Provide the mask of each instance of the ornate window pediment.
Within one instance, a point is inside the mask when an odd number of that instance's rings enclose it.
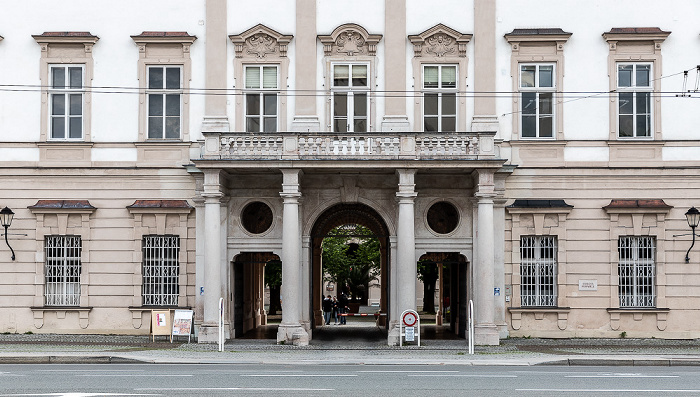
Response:
[[[466,57],[467,44],[472,38],[472,34],[463,34],[442,24],[438,24],[417,35],[409,35],[408,38],[414,46],[414,56],[418,57],[422,56],[424,52],[429,56],[433,56],[438,58],[447,57]]]
[[[235,46],[236,58],[254,58],[263,59],[274,56],[281,57],[286,57],[287,51],[287,47],[293,36],[291,35],[284,35],[261,24],[255,26],[237,35],[230,35],[229,38]]]
[[[375,56],[378,42],[382,39],[382,34],[370,34],[362,26],[355,24],[345,24],[339,26],[329,35],[319,35],[318,37],[324,46],[324,54],[327,56],[336,55],[349,56],[366,55]]]

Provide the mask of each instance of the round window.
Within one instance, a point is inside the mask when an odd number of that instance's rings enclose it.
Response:
[[[243,227],[249,232],[255,234],[260,234],[266,232],[272,226],[273,218],[273,214],[271,208],[266,204],[262,202],[252,202],[245,206],[241,214],[241,222]]]
[[[455,230],[459,223],[459,213],[455,206],[450,203],[445,201],[441,201],[432,205],[427,212],[427,221],[429,226],[435,233],[442,234],[447,234]]]

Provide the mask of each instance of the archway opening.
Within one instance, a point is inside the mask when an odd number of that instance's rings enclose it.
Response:
[[[469,294],[468,275],[468,264],[465,257],[459,253],[449,252],[430,252],[421,256],[418,263],[418,276],[423,286],[423,295],[422,316],[435,316],[434,326],[425,326],[426,338],[448,338],[452,335],[462,338],[466,337],[468,301]]]
[[[232,263],[231,279],[232,293],[231,315],[233,335],[237,338],[275,339],[277,325],[281,318],[280,292],[281,278],[281,262],[278,256],[270,252],[246,252],[237,255]]]

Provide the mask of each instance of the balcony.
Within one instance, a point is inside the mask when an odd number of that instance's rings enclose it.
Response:
[[[310,133],[286,132],[259,134],[231,132],[227,133],[204,133],[205,141],[202,147],[201,160],[495,160],[498,154],[494,141],[495,132],[447,132],[443,133],[401,132],[350,133],[346,134],[317,132]]]

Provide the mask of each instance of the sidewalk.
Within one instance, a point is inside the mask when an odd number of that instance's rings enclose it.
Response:
[[[171,344],[162,337],[153,342],[146,336],[25,334],[0,335],[0,364],[35,363],[129,363],[218,364],[261,363],[268,364],[434,364],[527,366],[532,365],[601,365],[654,366],[700,365],[700,340],[626,339],[531,339],[515,338],[503,340],[500,346],[477,346],[474,355],[469,355],[466,341],[462,339],[438,340],[422,340],[422,346],[386,347],[386,339],[339,327],[324,327],[325,338],[315,338],[309,346],[303,347],[276,344],[274,339],[236,339],[225,342],[225,352],[219,352],[217,345],[189,343],[182,339]],[[356,335],[348,339],[347,335]]]

